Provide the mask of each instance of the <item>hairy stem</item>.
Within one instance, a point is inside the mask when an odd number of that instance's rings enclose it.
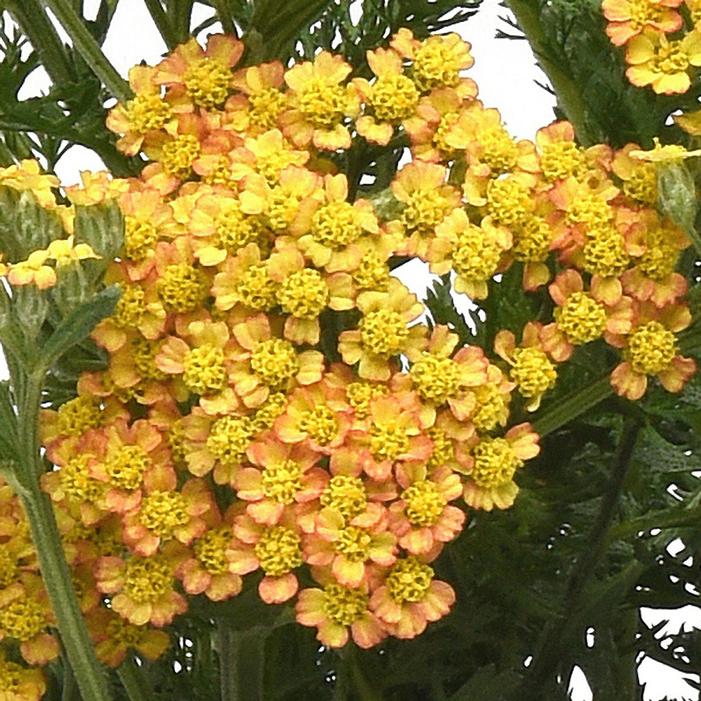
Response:
[[[132,93],[128,84],[119,74],[106,57],[97,42],[87,29],[84,20],[77,14],[69,0],[41,0],[42,4],[52,11],[70,37],[76,49],[93,72],[110,92],[121,101],[125,101],[132,97]]]
[[[33,541],[38,557],[42,578],[55,614],[62,643],[83,699],[94,701],[111,701],[106,674],[96,657],[74,590],[70,571],[66,561],[52,505],[48,497],[41,489],[39,481],[43,468],[39,452],[38,429],[38,415],[41,399],[41,387],[44,373],[36,371],[26,379],[25,389],[19,403],[19,420],[22,432],[21,455],[22,459],[21,472],[18,476],[19,492],[29,523]]]
[[[8,0],[4,5],[18,23],[23,33],[28,37],[33,49],[37,52],[43,66],[54,84],[59,85],[74,82],[75,75],[65,48],[57,32],[38,0]]]

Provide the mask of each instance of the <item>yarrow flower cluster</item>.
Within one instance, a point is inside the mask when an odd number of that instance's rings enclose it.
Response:
[[[123,290],[114,314],[95,327],[93,338],[109,355],[106,369],[82,373],[75,397],[41,417],[45,454],[55,467],[41,482],[57,510],[65,546],[101,660],[117,666],[131,647],[151,659],[168,648],[167,626],[199,595],[218,602],[237,596],[247,574],[259,572],[258,595],[270,605],[293,601],[299,623],[316,628],[323,645],[372,647],[388,636],[411,638],[448,613],[456,596],[448,583],[436,578],[435,561],[464,528],[468,509],[507,509],[517,497],[516,473],[540,451],[531,424],[511,421],[512,405],[533,412],[557,380],[558,368],[579,346],[602,340],[621,352],[611,383],[622,396],[639,399],[654,376],[670,391],[679,391],[696,367],[679,353],[676,334],[691,322],[676,261],[689,243],[677,227],[657,214],[655,165],[631,157],[637,146],[579,148],[570,125],[561,121],[539,131],[534,142],[513,140],[496,110],[485,107],[464,71],[473,64],[468,45],[453,34],[420,41],[401,29],[385,47],[369,53],[370,79],[354,78],[351,65],[327,52],[286,70],[279,62],[238,68],[244,46],[232,37],[213,35],[204,50],[192,39],[154,67],[138,66],[129,73],[135,97],[111,110],[108,122],[125,154],[145,153],[150,160],[140,178],[110,181],[93,175],[66,194],[75,206],[115,199],[124,215],[124,245],[105,276]],[[421,321],[426,307],[389,270],[397,256],[423,259],[436,275],[454,274],[455,290],[479,301],[499,290],[495,277],[514,266],[522,275],[524,294],[546,295],[553,314],[530,322],[518,333],[499,331],[492,349],[461,345],[454,329]],[[16,643],[28,664],[43,664],[57,654],[51,618],[17,500],[2,486],[0,508],[17,526],[0,533],[0,639]],[[360,196],[335,157],[365,140],[383,147],[395,137],[406,138],[412,158],[381,197]],[[56,281],[40,267],[46,259],[80,261],[92,253],[68,238],[40,264],[11,265],[7,282],[47,287]],[[32,191],[43,206],[56,207],[37,172],[0,173],[1,185]],[[30,693],[21,698],[40,698],[40,679],[22,667]],[[669,1],[662,17],[675,14]]]
[[[638,87],[651,87],[655,93],[669,95],[688,93],[698,79],[701,65],[701,2],[697,0],[603,0],[600,6],[607,21],[607,34],[614,46],[625,47],[625,60],[628,65],[626,76],[631,83]],[[675,112],[672,118],[680,127],[693,136],[701,135],[701,108],[690,112],[683,110]]]
[[[629,65],[626,74],[631,83],[639,87],[650,86],[658,94],[686,93],[690,87],[692,77],[701,63],[701,33],[697,27],[701,17],[701,4],[696,0],[603,0],[601,5],[604,16],[608,22],[606,31],[613,45],[625,47],[625,61]]]

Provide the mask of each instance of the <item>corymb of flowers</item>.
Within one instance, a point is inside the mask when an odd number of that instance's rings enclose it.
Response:
[[[116,309],[91,335],[107,356],[106,368],[81,374],[75,397],[41,416],[42,444],[54,468],[41,481],[58,515],[66,551],[100,659],[116,667],[131,647],[149,659],[161,655],[170,643],[165,628],[199,596],[218,602],[237,597],[247,576],[253,578],[264,603],[293,605],[299,624],[316,628],[324,646],[375,646],[388,636],[412,639],[450,611],[456,593],[436,575],[435,562],[463,529],[473,510],[509,509],[518,497],[518,474],[539,453],[539,436],[525,419],[557,385],[559,368],[584,344],[606,344],[618,362],[610,378],[616,393],[635,401],[655,382],[677,393],[695,371],[694,361],[680,354],[677,334],[690,324],[685,278],[675,271],[688,237],[656,211],[658,164],[637,146],[580,148],[570,124],[559,121],[538,131],[534,142],[511,138],[497,110],[481,104],[475,83],[463,74],[473,63],[469,45],[454,33],[420,40],[402,29],[385,46],[367,54],[368,78],[357,78],[344,58],[325,52],[286,69],[279,61],[239,68],[244,44],[226,35],[210,35],[204,50],[193,38],[154,67],[138,66],[129,72],[134,98],[113,108],[107,121],[125,155],[145,154],[150,161],[139,178],[111,179],[105,174],[85,174],[83,185],[66,189],[60,205],[54,196],[58,182],[29,161],[0,171],[0,185],[31,197],[61,220],[66,235],[22,260],[7,260],[2,271],[9,285],[53,290],[70,271],[88,266],[98,254],[72,236],[75,208],[116,202],[124,218],[124,245],[106,270],[106,282],[122,288]],[[58,655],[51,612],[18,500],[7,485],[0,487],[0,645],[17,642],[27,666],[0,657],[0,683],[22,683],[26,699],[39,699],[43,683],[37,669]],[[435,275],[450,276],[456,293],[480,302],[499,292],[500,276],[514,267],[525,297],[538,295],[547,302],[521,329],[499,329],[492,348],[463,344],[454,328],[428,320],[423,302],[391,273],[410,258],[423,260]],[[693,34],[668,46],[663,33],[679,28],[675,1],[652,3],[651,21],[622,17],[621,7],[636,4],[606,0],[614,41],[629,42],[630,79],[670,90],[679,88],[699,56]],[[355,143],[380,152],[404,139],[408,156],[385,192],[357,186],[349,151]],[[675,73],[666,67],[675,56],[686,68]]]

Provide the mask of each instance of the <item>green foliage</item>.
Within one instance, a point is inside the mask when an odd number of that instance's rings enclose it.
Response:
[[[166,657],[137,669],[147,698],[219,701],[222,693],[213,680],[215,668],[245,701],[415,700],[448,701],[565,699],[572,666],[582,667],[598,701],[640,698],[636,669],[642,653],[689,674],[701,669],[701,634],[647,628],[638,608],[699,605],[701,541],[701,381],[695,379],[679,397],[654,388],[638,406],[612,398],[606,373],[612,359],[604,348],[580,348],[535,416],[514,410],[544,434],[542,456],[518,478],[522,490],[515,507],[507,512],[471,514],[469,526],[436,568],[455,587],[458,600],[452,613],[414,641],[390,641],[372,651],[322,649],[312,631],[293,624],[291,608],[261,605],[251,580],[241,597],[216,608],[203,597],[195,601],[192,615],[170,627],[175,644]],[[82,144],[97,151],[115,176],[137,172],[143,163],[120,155],[104,126],[106,91],[80,53],[60,40],[38,0],[5,3],[19,29],[0,23],[0,162],[41,154],[51,169],[70,144]],[[248,41],[247,61],[308,59],[320,48],[344,54],[358,75],[368,75],[365,54],[403,25],[419,36],[446,29],[474,14],[481,1],[367,0],[358,6],[341,0],[209,0],[213,15],[199,28],[192,28],[193,0],[144,0],[170,48],[219,17]],[[581,141],[650,146],[653,135],[679,136],[666,122],[675,100],[631,87],[625,79],[621,53],[606,38],[598,0],[522,0],[511,2],[559,96],[561,114],[575,121]],[[119,291],[100,288],[101,274],[119,246],[122,222],[115,207],[78,208],[75,239],[88,242],[104,259],[83,264],[77,295],[23,289],[13,298],[0,292],[0,332],[11,369],[29,364],[36,348],[51,368],[43,398],[55,407],[73,395],[80,371],[102,367],[103,356],[86,337],[93,325],[111,312]],[[477,342],[490,350],[497,329],[520,331],[526,320],[547,318],[551,310],[544,292],[524,297],[520,284],[521,269],[515,265],[494,288],[487,302],[464,318],[454,307],[449,278],[438,281],[425,300],[435,323],[446,323],[467,343]],[[0,192],[0,243],[12,262],[61,235],[60,222],[27,197],[2,188]],[[398,205],[386,191],[406,146],[400,137],[386,150],[360,144],[343,157],[354,188],[389,209]],[[0,471],[11,469],[18,439],[13,407],[18,399],[0,382]],[[103,43],[120,0],[102,0],[95,20],[83,23],[99,46]],[[53,82],[48,95],[21,101],[17,96],[29,74],[43,65]],[[332,348],[339,333],[353,323],[345,314],[335,313],[324,320],[324,343]],[[58,699],[65,670],[56,664],[49,698]],[[684,341],[692,352],[699,344],[692,331]],[[115,698],[129,698],[113,676]],[[693,104],[701,91],[697,85],[684,99]],[[686,263],[688,276],[696,274],[694,255]],[[700,299],[698,285],[692,289],[692,304]],[[520,33],[513,22],[508,35]]]

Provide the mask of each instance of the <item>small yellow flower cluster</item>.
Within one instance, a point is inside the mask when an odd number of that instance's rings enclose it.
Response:
[[[19,164],[0,169],[0,186],[21,193],[31,193],[30,198],[40,207],[55,215],[66,234],[65,238],[56,239],[50,242],[46,248],[31,251],[26,259],[3,263],[4,254],[0,252],[0,276],[6,277],[11,286],[35,285],[40,291],[55,286],[60,269],[86,259],[93,259],[99,257],[86,242],[76,243],[72,232],[75,212],[73,207],[57,203],[54,191],[59,185],[58,179],[54,176],[41,173],[38,161],[26,160]]]
[[[329,646],[374,646],[389,635],[409,639],[449,612],[455,596],[449,584],[436,579],[432,563],[464,527],[467,509],[510,508],[517,495],[516,474],[540,449],[529,423],[512,424],[512,405],[534,411],[557,381],[557,364],[568,359],[575,347],[602,339],[621,349],[622,362],[612,378],[619,393],[640,398],[651,375],[676,392],[696,368],[678,354],[675,333],[689,323],[685,279],[674,270],[687,239],[656,212],[655,166],[632,158],[633,144],[614,154],[608,147],[579,148],[570,124],[559,122],[541,130],[533,142],[512,139],[496,110],[484,107],[463,71],[472,64],[469,46],[454,34],[419,41],[401,29],[384,48],[369,53],[370,79],[351,79],[351,65],[326,52],[286,70],[278,62],[235,69],[244,47],[229,36],[211,36],[205,51],[191,40],[154,67],[139,66],[129,74],[136,97],[111,111],[109,122],[126,154],[143,150],[152,159],[139,179],[111,182],[92,175],[68,196],[77,204],[100,202],[102,189],[115,195],[125,219],[124,246],[106,272],[106,282],[120,284],[123,293],[113,315],[97,325],[92,337],[109,355],[106,370],[82,374],[75,398],[41,417],[46,456],[57,468],[42,478],[61,521],[67,555],[76,572],[99,655],[109,664],[119,664],[129,646],[152,658],[168,646],[163,629],[199,594],[218,602],[238,595],[244,574],[260,570],[259,596],[268,604],[296,600],[297,619]],[[456,291],[479,301],[499,290],[498,275],[514,267],[527,294],[545,295],[553,315],[526,323],[518,339],[509,330],[498,333],[493,348],[463,347],[450,327],[423,323],[424,304],[389,272],[398,257],[421,258],[437,274],[454,274]],[[339,168],[342,153],[368,140],[382,147],[396,138],[408,141],[412,158],[374,200],[355,195],[358,184]],[[9,547],[6,589],[0,588],[0,632],[8,606],[28,606],[21,552]],[[45,630],[34,608],[19,615],[30,630]],[[298,593],[301,569],[317,584]],[[55,251],[56,261],[75,255],[70,247]],[[17,598],[1,598],[14,585]]]
[[[614,45],[626,47],[625,61],[629,65],[626,74],[631,83],[639,87],[650,86],[658,94],[671,94],[686,93],[690,88],[693,69],[701,66],[701,32],[698,25],[701,20],[701,2],[697,0],[603,0],[601,7],[604,15],[608,22],[606,32]],[[684,21],[684,9],[690,21]]]
[[[600,6],[607,21],[606,32],[614,46],[626,46],[625,60],[628,65],[626,75],[630,83],[638,87],[650,86],[657,94],[671,95],[688,93],[694,81],[698,80],[701,63],[701,0],[603,0]],[[674,112],[674,120],[680,127],[693,136],[701,136],[701,108],[690,112],[680,111]]]

